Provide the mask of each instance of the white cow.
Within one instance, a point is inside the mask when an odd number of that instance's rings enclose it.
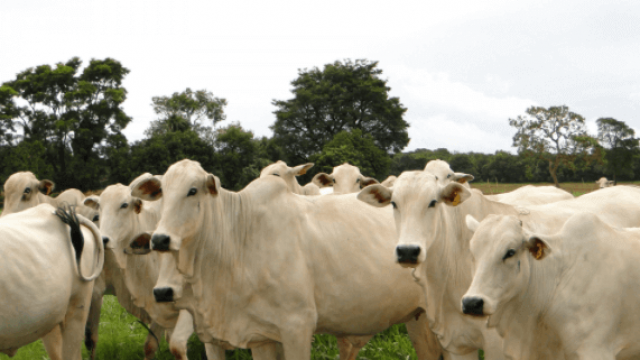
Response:
[[[425,167],[424,171],[433,174],[436,178],[440,184],[444,185],[452,182],[456,182],[464,185],[465,187],[470,188],[469,182],[475,178],[473,176],[468,174],[462,173],[457,173],[452,170],[447,162],[439,159],[428,161]]]
[[[293,193],[301,195],[321,195],[320,190],[317,185],[311,183],[307,184],[303,187],[299,184],[296,178],[298,176],[304,175],[309,169],[313,167],[314,163],[308,163],[291,168],[283,161],[280,160],[275,163],[269,165],[261,170],[260,179],[270,175],[279,176],[286,182],[288,187]]]
[[[366,177],[362,175],[359,168],[344,162],[342,165],[334,167],[332,174],[320,173],[316,174],[312,180],[312,183],[316,185],[321,189],[332,186],[334,194],[345,194],[354,193],[359,191],[366,186],[380,183],[375,179],[370,177]]]
[[[391,175],[387,177],[381,184],[387,187],[393,187],[393,185],[397,177],[393,175]]]
[[[536,206],[526,209],[489,200],[476,190],[470,190],[455,182],[442,186],[431,173],[424,172],[405,172],[398,178],[392,190],[379,185],[364,188],[358,196],[361,200],[376,206],[393,205],[399,237],[398,245],[395,252],[400,265],[416,268],[416,272],[426,293],[427,313],[431,328],[437,335],[443,347],[453,353],[474,357],[476,349],[484,349],[487,359],[503,359],[502,340],[494,329],[486,329],[485,320],[463,315],[460,311],[460,299],[472,282],[473,260],[469,247],[472,234],[464,225],[465,217],[469,213],[479,220],[491,214],[519,215],[534,219],[544,216],[545,221],[531,221],[533,223],[551,226],[558,222],[562,224],[573,212],[589,210],[600,213],[607,213],[609,218],[619,218],[619,226],[632,226],[640,223],[640,209],[637,205],[637,200],[640,196],[640,188],[617,187],[585,195],[577,199]]]
[[[81,346],[94,280],[102,270],[104,250],[97,227],[83,216],[76,216],[72,210],[56,209],[47,203],[23,211],[5,216],[0,221],[0,292],[2,299],[0,310],[0,351],[12,357],[20,347],[42,338],[49,357],[53,360],[81,360]]]
[[[594,183],[598,184],[601,189],[603,188],[615,186],[615,181],[611,181],[609,180],[605,177],[602,177],[597,181]]]
[[[119,184],[109,186],[103,191],[98,200],[103,238],[111,256],[115,258],[116,269],[111,269],[111,278],[104,281],[119,284],[115,292],[118,298],[131,298],[131,303],[126,304],[135,312],[142,308],[151,321],[151,330],[159,339],[166,331],[170,334],[169,347],[176,359],[187,359],[187,340],[193,332],[193,320],[189,312],[176,309],[172,303],[155,302],[159,294],[153,291],[159,275],[159,263],[166,260],[175,267],[175,261],[170,254],[160,254],[155,252],[146,256],[133,256],[125,252],[131,240],[139,233],[154,230],[158,221],[162,202],[145,202],[131,195],[131,187]],[[145,344],[145,359],[152,359],[159,345],[150,333]],[[135,184],[141,178],[154,177],[150,174],[143,174],[131,184]]]
[[[310,339],[313,333],[329,333],[341,338],[348,334],[375,334],[397,323],[405,322],[420,359],[437,359],[441,351],[425,323],[420,304],[424,304],[420,291],[407,270],[394,266],[391,251],[395,242],[391,212],[386,209],[373,209],[357,201],[354,195],[322,197],[303,197],[290,193],[284,181],[273,176],[255,180],[238,194],[221,189],[219,178],[205,172],[196,161],[183,160],[170,167],[161,182],[151,179],[133,191],[138,196],[151,200],[162,197],[164,202],[161,220],[151,240],[152,248],[160,251],[177,250],[178,270],[192,286],[195,300],[194,318],[198,335],[205,342],[223,340],[237,347],[273,347],[273,341],[283,343],[286,359],[310,359]]]
[[[640,355],[640,312],[637,305],[640,300],[640,231],[613,228],[593,213],[579,213],[570,217],[558,233],[551,235],[530,232],[516,216],[489,216],[480,223],[470,217],[467,224],[475,233],[470,243],[476,266],[473,282],[462,300],[463,310],[470,314],[488,317],[488,326],[495,327],[504,339],[504,349],[509,358],[526,360],[569,359],[589,360],[638,359]]]
[[[4,203],[4,207],[0,217],[25,210],[43,203],[47,203],[56,207],[65,203],[69,205],[77,205],[82,203],[84,196],[78,189],[68,189],[55,198],[48,196],[53,190],[55,186],[53,182],[49,180],[38,180],[33,173],[28,171],[14,173],[7,179],[3,186],[5,195]]]
[[[491,195],[485,195],[485,197],[491,200],[513,205],[518,205],[525,206],[546,204],[560,201],[573,199],[575,197],[566,191],[553,186],[540,186],[526,185],[510,192],[501,194]]]

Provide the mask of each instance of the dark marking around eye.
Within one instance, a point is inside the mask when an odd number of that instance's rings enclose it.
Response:
[[[333,178],[333,183],[337,183],[338,182],[334,179]]]
[[[30,188],[26,188],[24,191],[24,194],[28,194],[32,191],[31,190]]]
[[[95,215],[92,220],[94,222],[98,221],[99,219],[99,215]]]
[[[397,209],[397,204],[396,203],[392,201],[391,204],[393,208],[393,209]]]
[[[272,175],[280,177],[280,175],[278,174],[272,174]]]
[[[430,208],[435,207],[436,203],[437,205],[437,200],[432,200],[429,205],[428,207]]]
[[[451,177],[453,174],[448,174],[447,177],[447,179]]]
[[[187,195],[188,197],[191,196],[195,195],[197,193],[197,189],[195,188],[191,188],[188,193]]]
[[[129,205],[128,203],[124,203],[121,205],[121,209],[126,209]]]
[[[504,261],[505,260],[515,255],[515,250],[513,249],[509,249],[504,256],[502,260]]]
[[[517,264],[517,269],[519,273],[520,270],[520,261],[518,261]]]
[[[361,179],[359,177],[356,181],[356,183],[359,183]]]

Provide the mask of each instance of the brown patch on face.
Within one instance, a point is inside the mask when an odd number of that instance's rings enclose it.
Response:
[[[145,195],[150,195],[153,197],[155,197],[161,193],[162,193],[162,188],[156,185],[158,184],[154,181],[145,181],[144,183],[139,186],[140,191]]]
[[[146,233],[145,233],[136,237],[130,244],[131,248],[134,249],[149,249],[150,247],[150,243],[151,235]]]
[[[539,260],[544,257],[547,247],[543,242],[538,239],[535,239],[532,247],[529,247],[529,250],[532,256],[537,260]]]

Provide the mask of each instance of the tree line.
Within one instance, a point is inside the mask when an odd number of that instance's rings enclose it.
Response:
[[[570,111],[567,106],[533,107],[509,122],[516,130],[513,146],[518,148],[517,156],[503,150],[492,154],[450,152],[446,149],[402,151],[409,144],[408,124],[403,117],[407,110],[397,97],[389,97],[389,87],[377,62],[365,60],[336,61],[321,68],[299,69],[297,78],[292,81],[292,99],[273,100],[275,120],[271,126],[273,137],[257,137],[238,123],[227,123],[225,112],[226,100],[205,89],[195,91],[189,88],[170,94],[152,97],[152,107],[157,116],[150,124],[142,140],[129,142],[122,132],[132,120],[122,108],[128,92],[121,84],[130,71],[115,59],[92,60],[84,68],[80,59],[75,57],[64,63],[28,68],[0,86],[0,182],[16,171],[33,171],[38,178],[47,178],[56,182],[58,190],[74,187],[84,191],[100,189],[117,182],[126,184],[143,172],[161,174],[174,162],[186,158],[199,161],[205,169],[219,176],[224,187],[237,191],[259,176],[262,167],[278,160],[285,160],[291,166],[313,161],[316,165],[300,180],[303,184],[319,171],[330,172],[334,166],[347,162],[359,167],[363,174],[381,179],[409,170],[422,169],[430,159],[448,160],[454,170],[473,174],[477,181],[513,182],[592,181],[604,175],[619,180],[632,180],[640,166],[637,137],[624,122],[609,118],[598,119],[598,135],[588,135],[583,117]]]

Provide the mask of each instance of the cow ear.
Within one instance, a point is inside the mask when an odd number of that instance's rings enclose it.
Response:
[[[83,204],[88,207],[94,210],[98,211],[100,208],[100,199],[98,196],[94,195],[90,195],[84,199]]]
[[[38,185],[38,190],[41,192],[46,195],[50,195],[53,190],[55,186],[55,184],[50,180],[48,180],[44,179],[46,180],[41,180]]]
[[[141,211],[143,206],[142,200],[138,198],[133,198],[132,203],[132,205],[134,206],[134,210],[138,215]]]
[[[363,176],[361,180],[361,187],[363,188],[372,185],[379,184],[379,181],[373,178]]]
[[[317,173],[312,180],[312,182],[320,188],[333,186],[333,179],[334,181],[333,175],[328,174],[324,173]]]
[[[314,163],[305,163],[307,164],[300,165],[292,168],[290,171],[293,172],[294,176],[300,176],[306,174],[306,172],[314,166]]]
[[[547,242],[537,235],[531,235],[525,243],[525,245],[531,254],[534,259],[538,260],[542,259],[551,253],[551,248]]]
[[[474,176],[468,174],[462,173],[454,173],[453,180],[458,183],[463,184],[471,181],[474,180]]]
[[[151,252],[150,246],[150,242],[151,236],[149,233],[143,233],[136,236],[129,244],[125,250],[128,254],[137,255],[143,255],[147,254]]]
[[[368,186],[361,190],[357,196],[357,199],[373,206],[379,207],[383,207],[387,205],[391,202],[391,198],[393,190],[386,187],[382,185],[377,184],[375,185]]]
[[[446,204],[450,206],[456,206],[468,199],[471,195],[471,192],[467,188],[456,182],[452,182],[441,188],[438,194],[439,201],[442,201]]]
[[[150,174],[142,179],[138,178],[132,182],[130,186],[131,190],[131,195],[138,198],[149,201],[156,201],[162,197],[162,192],[161,181],[157,178]]]
[[[205,187],[209,192],[210,194],[214,196],[218,195],[219,191],[220,191],[221,185],[219,178],[215,176],[212,174],[208,174],[205,181]]]
[[[480,224],[472,215],[468,214],[466,217],[466,225],[468,229],[472,232],[475,232],[478,228]]]

